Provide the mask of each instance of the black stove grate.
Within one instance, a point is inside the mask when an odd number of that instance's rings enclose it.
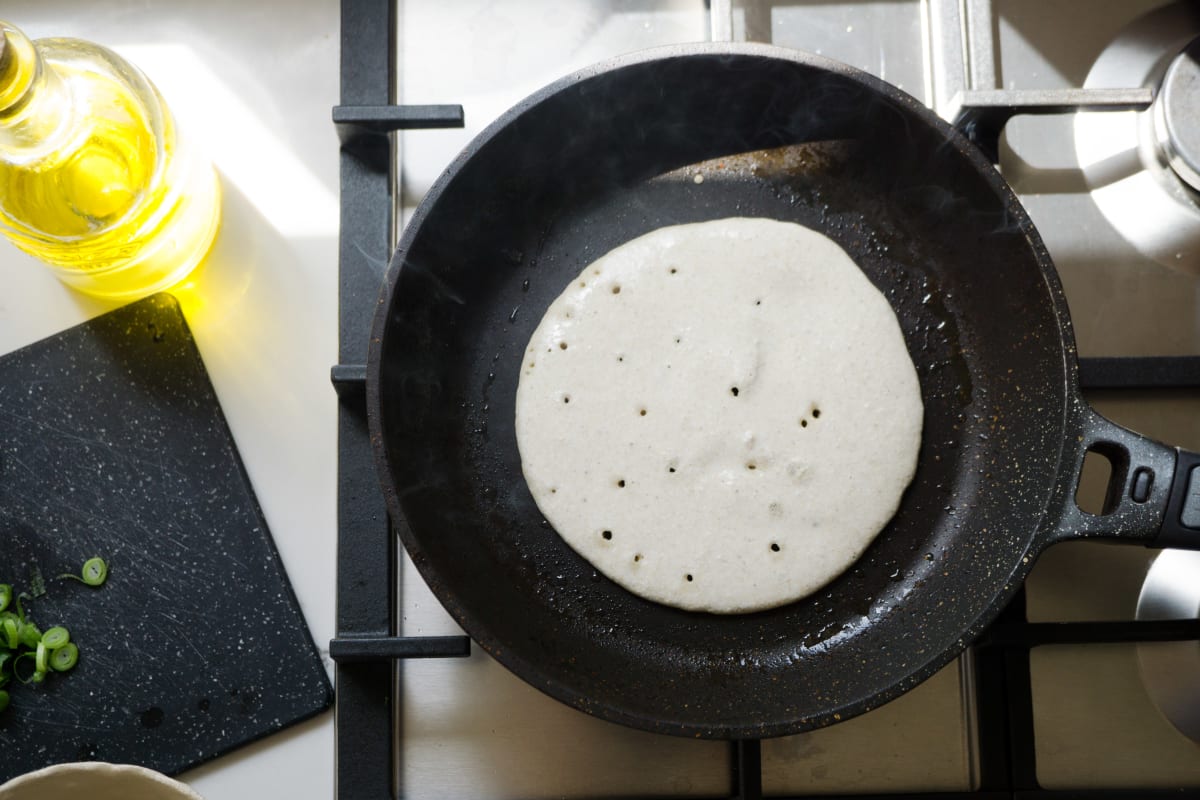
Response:
[[[399,665],[407,658],[467,656],[471,648],[467,637],[397,637],[397,538],[384,505],[367,430],[364,390],[366,345],[392,242],[394,168],[389,133],[401,129],[462,127],[461,106],[395,106],[395,62],[396,0],[341,0],[341,105],[332,111],[341,141],[341,202],[339,268],[339,361],[331,376],[339,397],[338,462],[337,637],[329,647],[336,664],[336,796],[342,800],[383,800],[398,796]],[[1043,790],[1037,784],[1029,651],[1041,645],[1186,640],[1200,639],[1200,621],[1028,623],[1023,590],[974,646],[981,787],[976,791],[855,796],[888,800],[974,800],[1002,798],[1028,800],[1154,800],[1158,798],[1200,798],[1200,787],[1171,790],[1061,791]],[[1085,389],[1200,388],[1200,356],[1152,358],[1083,358],[1080,377]],[[731,742],[730,796],[743,800],[762,798],[761,745],[757,740]]]

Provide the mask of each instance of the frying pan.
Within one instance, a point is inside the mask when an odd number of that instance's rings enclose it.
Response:
[[[1080,397],[1072,325],[1052,261],[1026,212],[991,164],[962,136],[904,92],[859,71],[819,57],[758,45],[703,44],[636,53],[574,74],[527,98],[484,131],[443,173],[405,229],[382,290],[367,361],[369,424],[390,512],[405,546],[434,593],[477,643],[527,682],[588,713],[651,731],[701,737],[767,737],[812,729],[869,710],[919,683],[959,653],[1008,601],[1045,546],[1085,536],[1200,548],[1200,536],[1178,523],[1195,457],[1141,437],[1099,417]],[[514,431],[514,400],[523,349],[547,306],[584,266],[614,247],[658,227],[732,216],[766,217],[808,225],[837,241],[890,300],[920,378],[926,414],[919,466],[897,514],[857,563],[815,595],[770,611],[730,617],[687,612],[642,600],[603,577],[565,544],[542,517],[523,479]],[[1073,501],[1087,450],[1102,452],[1114,465],[1105,515],[1086,514]]]

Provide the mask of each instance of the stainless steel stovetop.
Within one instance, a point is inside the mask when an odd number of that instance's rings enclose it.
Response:
[[[455,154],[494,117],[526,95],[572,70],[617,54],[658,45],[716,37],[768,42],[827,55],[885,78],[948,116],[961,89],[1027,90],[1154,85],[1175,48],[1200,32],[1200,13],[1188,5],[1140,0],[919,0],[828,2],[748,0],[732,4],[694,0],[459,0],[449,3],[403,0],[399,8],[400,103],[463,103],[468,121],[464,131],[413,131],[398,136],[404,219]],[[999,163],[1038,226],[1063,278],[1082,356],[1199,354],[1200,280],[1187,269],[1200,269],[1200,216],[1189,211],[1187,189],[1138,186],[1139,114],[1124,112],[1017,117],[1007,126]],[[729,749],[723,744],[648,735],[588,717],[539,694],[480,652],[466,660],[409,662],[404,666],[400,765],[403,794],[418,797],[559,797],[635,794],[721,795],[728,791]],[[1181,733],[1156,707],[1141,672],[1173,675],[1176,664],[1200,677],[1200,645],[1194,644],[1049,646],[1030,653],[1039,784],[1048,788],[1200,786],[1200,745]],[[825,730],[763,742],[763,792],[795,794],[968,790],[978,785],[978,759],[969,666],[962,658],[905,696],[875,711]],[[1031,621],[1132,620],[1154,550],[1071,542],[1047,551],[1026,586]],[[1097,408],[1117,422],[1175,445],[1200,450],[1200,397],[1187,391],[1091,396]],[[401,605],[404,636],[460,632],[405,559]],[[1200,585],[1200,561],[1171,554],[1157,568]],[[1200,608],[1194,592],[1175,612],[1196,615]],[[1182,693],[1200,708],[1200,689]],[[1096,481],[1087,481],[1081,492],[1094,495]]]

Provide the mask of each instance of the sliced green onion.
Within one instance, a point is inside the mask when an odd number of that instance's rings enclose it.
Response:
[[[47,671],[48,667],[49,650],[44,643],[39,641],[36,646],[35,667],[37,672],[44,673]]]
[[[50,650],[55,650],[65,645],[70,642],[70,636],[69,632],[65,627],[55,626],[44,632],[41,637],[41,642]]]
[[[3,631],[5,636],[8,649],[12,650],[16,650],[20,643],[19,634],[20,628],[20,624],[16,618],[12,617],[8,617],[3,620]]]
[[[30,683],[40,684],[44,681],[47,673],[46,670],[37,669],[36,664],[36,657],[34,651],[28,651],[18,656],[13,665],[13,676],[20,682],[27,685]],[[17,672],[17,667],[25,658],[35,659],[35,667],[33,672],[28,678],[24,678]]]
[[[23,677],[18,670],[18,666],[27,658],[34,659],[34,653],[28,651],[21,654],[14,660],[12,669],[14,678],[23,684],[28,684],[35,681],[36,671],[36,667],[33,673],[28,677]]]
[[[40,570],[35,566],[31,567],[31,572],[29,581],[30,585],[30,592],[33,598],[39,598],[45,595],[46,591],[44,578]]]
[[[5,711],[10,704],[10,694],[3,688],[14,682],[25,684],[42,684],[52,672],[65,672],[75,668],[79,657],[79,647],[71,641],[70,631],[64,626],[56,625],[43,632],[26,614],[24,603],[45,594],[45,585],[41,574],[35,567],[29,582],[34,596],[24,592],[16,593],[11,584],[0,584],[0,712]],[[102,585],[107,581],[108,565],[103,559],[97,557],[86,560],[79,575],[63,575],[58,577],[72,579],[94,588]]]
[[[69,643],[55,650],[50,656],[50,665],[55,671],[62,672],[68,671],[76,665],[78,658],[78,648],[74,643]]]
[[[36,648],[41,641],[42,637],[42,633],[33,623],[25,621],[20,623],[19,639],[21,644],[30,649]]]
[[[85,562],[79,575],[67,573],[59,575],[59,578],[75,580],[93,587],[99,587],[106,581],[108,570],[107,564],[102,558],[94,557]]]
[[[97,556],[84,563],[82,570],[82,576],[85,583],[92,586],[100,586],[106,581],[108,570],[106,562]]]

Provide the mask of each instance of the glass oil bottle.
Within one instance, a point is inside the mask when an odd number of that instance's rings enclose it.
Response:
[[[213,242],[220,220],[220,189],[214,169],[182,144],[171,114],[155,88],[141,72],[108,49],[80,40],[62,38],[31,41],[13,26],[0,21],[0,231],[19,248],[47,263],[65,284],[93,295],[131,299],[168,287],[183,279],[202,259]]]

